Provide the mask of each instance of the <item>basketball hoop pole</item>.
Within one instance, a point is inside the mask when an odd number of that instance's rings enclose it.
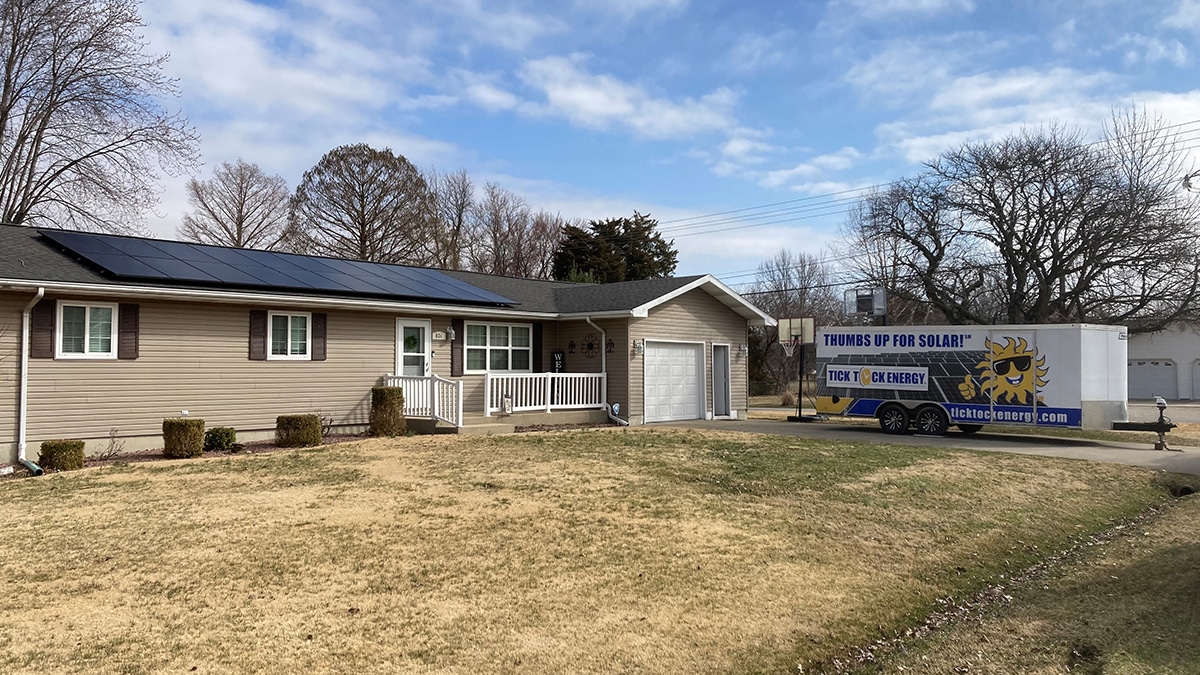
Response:
[[[805,346],[802,339],[799,346],[799,364],[798,368],[799,382],[799,386],[797,400],[797,417],[803,417],[803,392],[805,364]]]
[[[805,367],[806,345],[810,343],[815,344],[815,319],[810,316],[800,318],[778,318],[778,329],[777,338],[787,358],[791,358],[796,348],[799,347],[797,414],[786,419],[791,422],[807,422],[825,419],[821,416],[803,417],[803,402],[805,378]]]

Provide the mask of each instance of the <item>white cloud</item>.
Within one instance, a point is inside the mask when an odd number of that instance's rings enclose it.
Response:
[[[643,18],[647,14],[657,14],[676,13],[687,7],[689,0],[606,0],[599,2],[592,0],[577,0],[575,5],[579,10],[607,13],[625,21],[637,18]]]
[[[1200,0],[1179,0],[1171,14],[1162,23],[1168,27],[1187,30],[1200,31]]]
[[[770,171],[763,173],[759,178],[759,184],[765,187],[780,187],[792,183],[797,179],[808,179],[839,171],[844,171],[853,167],[857,161],[863,157],[862,153],[855,148],[847,146],[842,148],[835,152],[817,156],[790,168]]]
[[[744,34],[737,41],[727,55],[727,65],[735,70],[752,71],[783,65],[794,59],[794,51],[797,40],[795,33],[790,30],[782,30],[769,35],[754,33]]]
[[[431,0],[426,4],[454,17],[455,25],[446,29],[463,29],[476,44],[494,45],[514,51],[522,51],[537,39],[545,35],[567,32],[568,26],[562,20],[545,14],[540,15],[515,11],[495,10],[493,3],[486,3],[481,0]]]
[[[765,142],[771,135],[769,131],[741,127],[731,131],[725,143],[720,146],[714,159],[713,153],[699,150],[692,150],[689,155],[709,164],[713,173],[720,176],[743,175],[753,175],[748,169],[763,164],[772,156],[784,152],[784,148]]]
[[[970,12],[974,10],[974,0],[841,0],[830,4],[830,12],[850,12],[867,19],[884,19],[902,15],[930,15],[950,13]]]
[[[1075,49],[1079,35],[1076,29],[1076,20],[1072,18],[1063,23],[1053,32],[1051,42],[1053,49],[1057,52],[1069,52]]]
[[[453,103],[437,93],[410,97],[405,89],[432,80],[429,65],[413,42],[421,43],[427,36],[420,30],[389,29],[385,40],[379,40],[380,18],[362,5],[334,0],[299,0],[298,4],[276,9],[244,0],[208,0],[202,3],[179,3],[166,0],[151,0],[142,6],[151,50],[171,53],[166,72],[179,78],[182,96],[179,102],[202,136],[203,176],[207,176],[212,166],[241,157],[285,178],[292,186],[327,151],[343,143],[366,142],[388,145],[418,165],[428,160],[462,155],[455,146],[392,128],[383,115],[393,110],[441,107]],[[183,214],[187,212],[185,178],[165,180],[161,204],[147,224],[160,235],[173,236]]]
[[[1110,75],[1103,73],[1085,73],[1067,68],[1052,68],[1043,72],[1032,68],[1019,68],[1000,73],[985,73],[957,78],[943,86],[928,104],[933,110],[957,108],[970,111],[1015,102],[1051,100],[1058,97],[1092,89],[1112,79]]]
[[[504,87],[500,76],[496,74],[475,73],[464,69],[456,69],[449,74],[460,97],[490,112],[516,109],[521,103],[521,99]]]
[[[896,41],[873,56],[850,67],[845,76],[846,81],[866,95],[877,105],[892,105],[905,103],[914,96],[923,95],[950,77],[957,58],[952,50],[936,50],[913,41]]]
[[[362,40],[361,26],[347,27],[345,9],[333,18],[320,14],[298,17],[242,0],[213,0],[201,3],[150,2],[143,8],[149,24],[146,33],[152,45],[168,45],[171,56],[167,71],[178,75],[186,95],[222,110],[224,114],[317,117],[355,115],[366,110],[382,108],[401,95],[405,82],[429,77],[425,59],[399,51],[377,50]]]
[[[1124,36],[1118,41],[1118,45],[1123,48],[1123,54],[1126,64],[1131,65],[1143,62],[1152,64],[1161,61],[1167,61],[1179,66],[1187,65],[1189,53],[1187,49],[1179,40],[1144,36],[1140,34],[1129,34]]]
[[[577,54],[568,57],[553,56],[525,62],[518,75],[525,84],[539,91],[546,101],[522,105],[522,111],[529,115],[562,117],[579,126],[596,129],[608,129],[615,126],[628,128],[641,137],[652,139],[687,138],[701,133],[731,129],[736,126],[732,110],[738,97],[731,89],[719,88],[698,98],[687,97],[677,100],[654,96],[638,85],[627,83],[613,76],[592,74],[583,67],[585,57]]]

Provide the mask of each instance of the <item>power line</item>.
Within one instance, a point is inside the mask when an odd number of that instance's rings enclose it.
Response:
[[[668,228],[661,228],[660,231],[672,231],[695,228],[701,226],[739,220],[735,218],[720,218],[734,214],[786,205],[826,199],[854,193],[862,193],[870,190],[886,188],[898,184],[903,178],[892,181],[854,188],[765,204],[675,219],[660,221],[659,225],[699,221],[713,221]],[[1199,124],[1200,118],[1140,132],[1136,135],[1142,136]],[[1185,137],[1200,134],[1200,129],[1193,129],[1178,134],[1175,138],[1169,139],[1173,142],[1189,142],[1200,140],[1200,136]],[[1081,147],[1091,147],[1106,143],[1113,139],[1102,138],[1085,144]],[[1196,146],[1187,146],[1178,150],[1183,151],[1194,150]],[[842,197],[843,200],[852,202],[853,198]]]

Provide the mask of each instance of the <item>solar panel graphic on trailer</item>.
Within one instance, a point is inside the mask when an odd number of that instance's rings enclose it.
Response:
[[[431,269],[246,249],[239,249],[191,243],[69,231],[40,229],[42,236],[116,277],[162,280],[215,285],[319,291],[347,294],[500,305],[515,305],[519,303]]]

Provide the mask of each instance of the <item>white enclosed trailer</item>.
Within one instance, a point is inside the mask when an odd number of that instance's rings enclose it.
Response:
[[[1110,429],[1112,421],[1127,419],[1127,328],[1120,326],[1081,324],[1050,325],[874,327],[832,327],[819,330],[816,339],[818,414],[875,417],[889,433],[905,433],[913,426],[921,433],[942,434],[953,424],[969,434],[991,424]]]

